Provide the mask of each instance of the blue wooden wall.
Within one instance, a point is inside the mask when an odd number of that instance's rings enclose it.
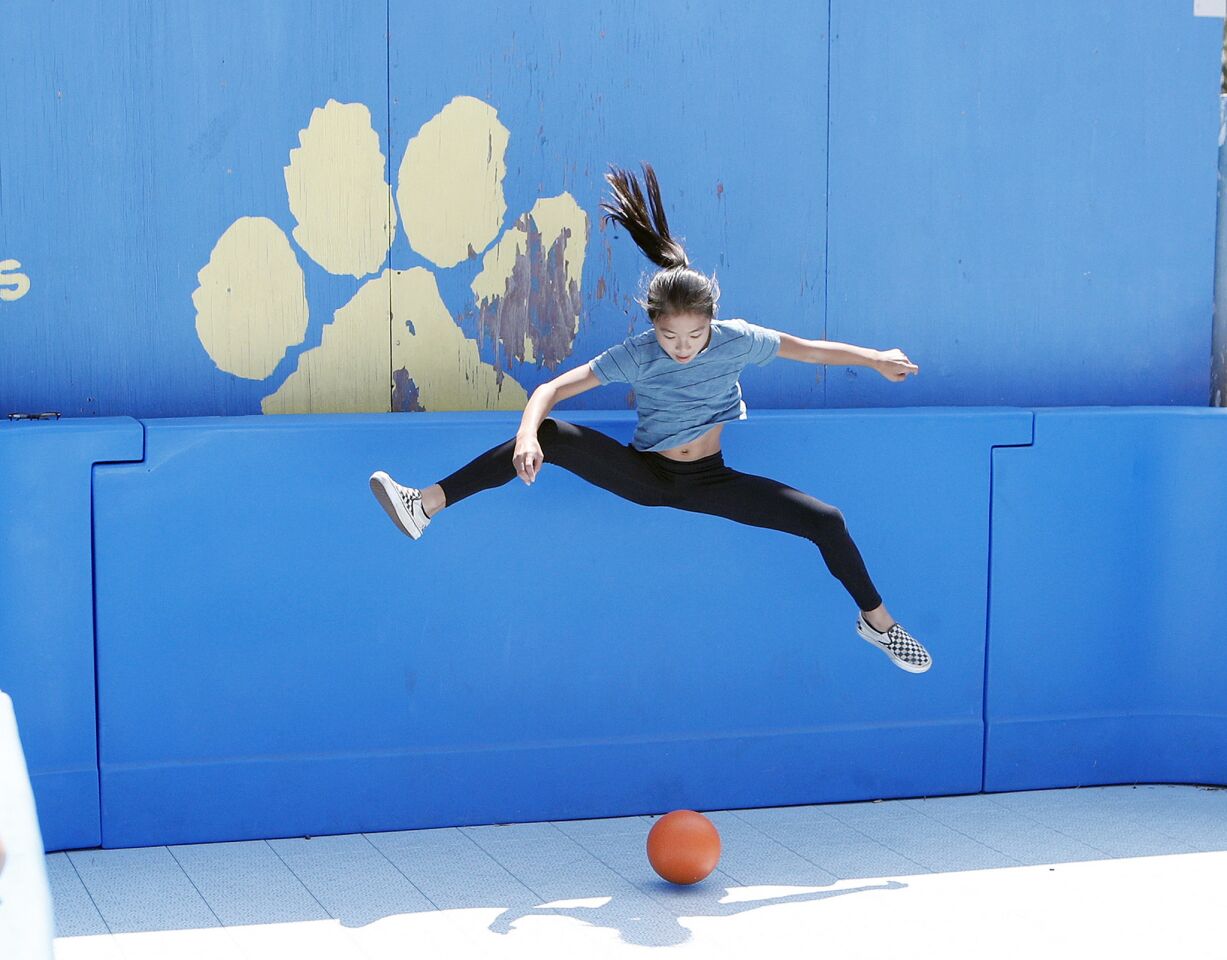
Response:
[[[518,409],[534,387],[647,324],[632,298],[650,266],[622,231],[599,223],[605,165],[655,163],[672,223],[699,268],[719,273],[722,313],[805,336],[907,351],[921,374],[897,386],[861,368],[778,363],[743,375],[751,408],[947,405],[1205,404],[1209,387],[1220,23],[1178,3],[1113,2],[1008,4],[952,0],[916,6],[846,0],[775,5],[659,3],[403,5],[385,0],[181,3],[8,0],[0,81],[0,411],[54,409],[67,415],[155,417],[332,411]],[[568,400],[567,407],[626,409],[632,397],[616,386]],[[465,252],[455,263],[441,249],[446,240]],[[487,132],[486,152],[468,149]]]

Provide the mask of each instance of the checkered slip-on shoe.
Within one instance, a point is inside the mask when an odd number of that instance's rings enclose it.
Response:
[[[397,484],[386,472],[377,471],[370,476],[370,487],[377,500],[388,515],[401,530],[415,540],[421,537],[422,533],[431,520],[423,509],[421,493],[418,489]]]
[[[923,673],[931,667],[932,661],[926,649],[899,624],[895,623],[884,633],[878,631],[869,625],[863,615],[858,615],[856,628],[859,636],[876,646],[888,655],[896,665],[907,671],[914,673]]]

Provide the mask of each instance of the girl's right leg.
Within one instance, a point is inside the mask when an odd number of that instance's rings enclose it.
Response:
[[[588,481],[623,498],[645,506],[663,506],[662,492],[668,483],[649,467],[646,457],[629,445],[625,445],[595,429],[547,417],[538,428],[537,437],[546,462],[558,465]],[[439,482],[448,507],[480,491],[503,485],[517,476],[512,460],[516,442],[513,438],[487,451]]]

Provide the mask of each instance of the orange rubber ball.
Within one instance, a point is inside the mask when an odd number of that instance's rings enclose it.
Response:
[[[665,814],[652,826],[647,838],[647,854],[649,862],[657,874],[667,881],[682,885],[697,883],[705,878],[716,868],[721,852],[720,836],[714,824],[702,814],[692,810],[682,809]]]

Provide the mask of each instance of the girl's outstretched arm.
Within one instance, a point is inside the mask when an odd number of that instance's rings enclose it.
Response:
[[[905,379],[907,375],[918,373],[919,367],[912,363],[903,352],[897,348],[885,351],[832,341],[802,339],[777,330],[780,338],[779,358],[824,365],[857,365],[866,366],[876,370],[888,379],[895,381]]]

